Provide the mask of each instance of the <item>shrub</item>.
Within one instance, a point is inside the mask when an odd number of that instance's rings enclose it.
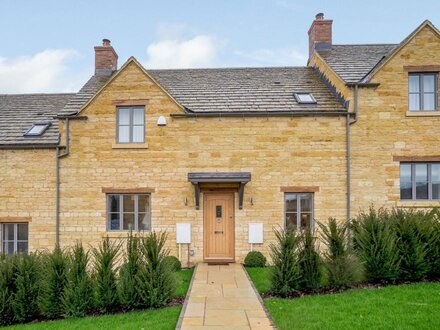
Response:
[[[389,221],[389,215],[386,210],[380,209],[376,212],[372,206],[368,213],[361,213],[353,222],[354,246],[359,257],[365,268],[365,274],[368,280],[374,282],[387,281],[393,281],[397,279],[399,275],[399,268],[400,262],[399,251],[397,245],[397,238],[390,225]]]
[[[244,263],[246,267],[265,267],[266,263],[266,258],[261,252],[257,251],[250,251],[245,258]]]
[[[63,314],[63,309],[62,298],[67,282],[67,255],[57,246],[54,251],[44,256],[44,262],[43,262],[45,273],[42,279],[42,291],[39,305],[43,315],[50,319],[60,318]]]
[[[137,287],[137,279],[140,267],[140,262],[141,258],[139,244],[139,238],[130,233],[127,240],[124,264],[120,267],[119,276],[118,291],[121,304],[124,308],[130,309],[134,309],[140,306],[141,302]]]
[[[404,280],[411,280],[415,281],[423,279],[429,271],[429,264],[427,258],[427,249],[428,243],[423,241],[421,231],[423,225],[425,214],[423,211],[419,212],[415,212],[412,210],[393,209],[390,214],[390,219],[397,237],[397,247],[401,261],[400,264],[400,278]]]
[[[300,273],[298,253],[298,248],[299,240],[295,232],[291,230],[281,231],[275,229],[276,243],[272,243],[270,247],[273,266],[271,277],[271,289],[274,294],[283,297],[291,296],[299,287]]]
[[[427,275],[431,277],[440,277],[440,213],[438,209],[434,209],[428,212],[419,211],[419,214],[421,214],[422,221],[419,222],[419,229],[421,236],[422,242],[426,244],[426,259],[428,263],[429,267]]]
[[[320,287],[321,277],[322,279],[321,268],[321,262],[320,257],[316,249],[315,239],[310,229],[305,229],[301,234],[299,238],[300,247],[299,248],[299,265],[301,276],[300,287],[305,290],[314,290]]]
[[[84,251],[82,244],[77,243],[72,249],[69,255],[69,266],[67,276],[67,284],[65,288],[63,296],[64,314],[68,317],[81,317],[85,316],[92,306],[93,295],[93,291],[90,278],[87,272],[87,267],[89,259],[88,253]]]
[[[15,288],[16,289],[12,304],[15,320],[19,322],[27,322],[33,320],[38,316],[39,310],[37,302],[39,293],[39,283],[38,276],[40,269],[39,261],[40,262],[39,258],[36,254],[33,253],[29,254],[22,254],[17,257],[16,265]]]
[[[119,306],[119,299],[117,289],[116,276],[117,270],[115,269],[115,265],[120,245],[110,241],[109,237],[105,237],[98,248],[93,249],[94,261],[94,268],[95,272],[94,277],[94,282],[96,306],[102,313],[113,313]]]
[[[137,277],[138,281],[137,285],[139,294],[143,305],[149,308],[156,308],[164,306],[170,299],[174,293],[176,288],[176,284],[173,271],[171,269],[170,263],[166,261],[165,257],[168,255],[168,251],[164,249],[167,236],[165,233],[157,233],[153,232],[147,236],[142,238],[140,246],[143,257],[142,263]]]
[[[14,321],[14,313],[12,305],[16,289],[15,284],[17,256],[11,256],[1,255],[0,258],[0,326],[11,325]]]
[[[180,260],[177,257],[173,256],[166,256],[165,259],[165,261],[169,263],[172,270],[175,271],[180,271],[182,267],[181,264]]]
[[[326,252],[324,254],[324,265],[327,271],[328,277],[328,284],[332,287],[338,288],[338,289],[351,287],[357,281],[360,276],[361,270],[361,266],[357,261],[356,257],[352,254],[348,246],[349,243],[348,238],[347,225],[338,225],[336,219],[330,218],[326,224],[319,224],[323,241],[327,248]]]

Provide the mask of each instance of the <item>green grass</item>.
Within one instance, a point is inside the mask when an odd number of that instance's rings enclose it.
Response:
[[[298,329],[422,329],[440,329],[440,283],[418,283],[409,285],[390,286],[378,289],[355,289],[339,294],[316,296],[308,296],[291,300],[272,298],[264,300],[266,305],[279,329],[292,329],[292,325]]]
[[[180,271],[176,272],[177,288],[176,292],[174,296],[177,297],[182,297],[186,296],[194,270],[193,268],[189,269],[183,269]]]
[[[57,329],[70,330],[84,330],[107,329],[147,329],[170,330],[175,329],[181,308],[181,306],[171,307],[154,310],[149,310],[115,315],[111,315],[74,319],[70,319],[29,324],[18,325],[10,327],[8,329],[31,330],[53,330]]]
[[[270,275],[271,267],[267,267],[261,268],[258,267],[254,268],[246,268],[247,271],[256,288],[261,295],[270,291]]]
[[[83,330],[105,329],[156,329],[160,330],[175,329],[181,308],[181,306],[169,307],[160,309],[140,311],[121,314],[61,320],[27,324],[15,325],[7,329],[28,330],[49,330],[53,329],[74,330],[79,329]],[[174,297],[182,297],[186,295],[191,279],[193,273],[193,269],[176,271],[177,289]]]

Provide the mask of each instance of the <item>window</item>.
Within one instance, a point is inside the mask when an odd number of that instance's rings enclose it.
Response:
[[[145,143],[145,107],[117,107],[117,143]]]
[[[313,104],[317,103],[315,99],[311,93],[294,93],[295,98],[298,103],[303,104]]]
[[[28,251],[28,223],[5,223],[1,225],[2,231],[2,250],[4,254],[23,253]]]
[[[149,230],[151,229],[150,200],[150,194],[109,194],[107,197],[107,229],[111,231],[134,231]]]
[[[32,124],[34,125],[23,135],[26,136],[41,136],[50,125],[49,123],[40,123],[36,124]]]
[[[285,228],[289,229],[301,230],[307,228],[312,228],[313,224],[313,193],[285,193]]]
[[[437,110],[437,74],[433,73],[418,73],[414,74],[409,74],[409,111],[433,111]]]
[[[401,200],[440,200],[440,163],[400,163],[400,192]]]

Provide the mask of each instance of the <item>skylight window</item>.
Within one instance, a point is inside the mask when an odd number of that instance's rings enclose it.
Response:
[[[51,124],[47,123],[36,123],[38,124],[33,124],[33,126],[23,135],[26,136],[41,136],[49,126]]]
[[[311,93],[294,93],[295,98],[298,103],[303,104],[316,104],[317,102]]]

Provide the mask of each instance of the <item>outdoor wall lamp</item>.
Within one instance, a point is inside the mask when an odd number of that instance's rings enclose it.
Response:
[[[164,116],[160,116],[157,121],[157,125],[160,126],[166,126],[167,124],[166,118]]]

